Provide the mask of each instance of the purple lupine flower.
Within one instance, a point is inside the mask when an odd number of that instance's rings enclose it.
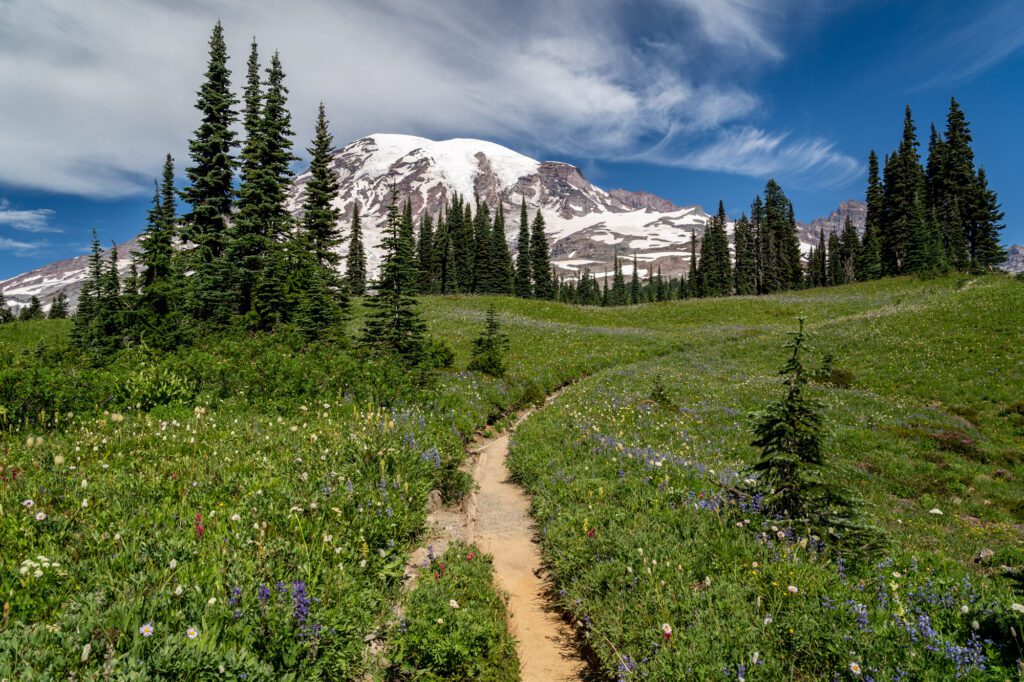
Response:
[[[298,623],[300,627],[305,625],[309,615],[310,606],[311,602],[307,593],[306,586],[303,581],[295,581],[292,586],[293,616]]]

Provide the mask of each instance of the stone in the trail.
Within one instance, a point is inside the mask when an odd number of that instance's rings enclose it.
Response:
[[[995,555],[995,553],[992,549],[984,548],[974,557],[973,561],[976,563],[985,563],[992,559]]]
[[[428,512],[437,511],[443,507],[443,500],[441,492],[435,489],[429,492],[427,500],[427,508]]]

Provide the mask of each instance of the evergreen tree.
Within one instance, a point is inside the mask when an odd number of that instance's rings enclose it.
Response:
[[[455,257],[455,250],[450,230],[451,224],[450,210],[447,219],[443,213],[439,213],[437,224],[437,230],[434,237],[434,249],[435,255],[434,259],[436,271],[435,282],[435,292],[442,294],[449,294],[458,292],[457,269]]]
[[[454,269],[453,276],[453,291],[464,293],[472,292],[473,285],[473,275],[475,252],[475,243],[473,233],[472,216],[467,214],[469,207],[460,196],[456,194],[452,198],[448,207],[447,216],[448,222],[447,227],[451,245]]]
[[[19,321],[43,320],[45,317],[40,300],[36,296],[32,296],[28,305],[22,308],[19,312],[18,317]]]
[[[356,296],[363,296],[366,292],[366,261],[362,238],[359,208],[357,202],[353,207],[346,264],[346,270],[344,282],[350,294]]]
[[[884,274],[898,275],[910,272],[909,252],[912,240],[916,240],[919,244],[932,239],[924,233],[931,227],[924,219],[922,211],[925,199],[925,180],[918,153],[918,143],[910,106],[905,109],[904,131],[899,149],[887,160],[885,172],[883,221],[881,235],[881,260]],[[912,265],[919,268],[928,266],[926,262],[918,258]]]
[[[423,293],[436,293],[436,275],[435,252],[433,222],[428,212],[424,211],[421,217],[419,229],[419,236],[416,249],[416,257],[418,262],[420,275],[419,291]]]
[[[400,222],[400,247],[402,251],[402,261],[408,263],[414,275],[406,284],[407,294],[414,295],[419,292],[419,283],[422,278],[415,250],[415,237],[411,201],[407,198],[404,204]],[[393,188],[393,195],[398,191]]]
[[[530,240],[529,223],[525,199],[524,197],[521,206],[520,224],[517,243],[517,250],[515,270],[514,292],[517,297],[529,298],[533,296],[531,267],[530,262]]]
[[[975,193],[975,202],[970,225],[970,256],[972,269],[990,270],[999,266],[1006,260],[1006,253],[1000,243],[999,234],[1004,226],[1002,222],[1004,216],[995,192],[989,188],[985,170],[982,166],[978,172]]]
[[[472,292],[477,293],[493,293],[495,284],[493,277],[494,273],[491,261],[491,254],[493,246],[492,228],[489,209],[486,204],[476,199],[476,214],[473,220],[474,262],[473,271],[473,285]]]
[[[53,300],[48,314],[48,319],[66,319],[69,315],[69,301],[67,296],[64,292],[60,292]],[[2,294],[0,294],[0,307],[6,307],[2,299]]]
[[[856,268],[858,280],[872,280],[881,277],[880,245],[878,237],[882,221],[884,217],[884,191],[879,175],[879,166],[877,156],[873,150],[869,153],[869,165],[868,184],[866,194],[866,203],[867,207],[864,233],[859,252]]]
[[[88,259],[87,274],[80,291],[77,312],[71,334],[72,344],[95,358],[99,353],[97,346],[96,322],[100,306],[101,289],[103,282],[103,271],[102,250],[95,229],[92,234],[90,255]]]
[[[824,458],[821,446],[822,421],[819,413],[820,405],[803,393],[809,377],[804,365],[805,342],[804,321],[801,317],[799,329],[785,346],[793,351],[780,373],[784,378],[785,395],[758,415],[752,445],[761,449],[760,459],[751,472],[756,482],[752,485],[752,492],[762,495],[762,508],[772,517],[780,516],[795,524],[804,525],[820,535],[851,527],[851,507],[848,501],[828,484],[824,475]]]
[[[501,331],[494,306],[492,305],[488,307],[485,329],[478,338],[474,340],[471,360],[467,369],[473,371],[479,371],[495,377],[503,377],[507,370],[504,354],[510,349],[509,340],[506,334]]]
[[[629,295],[626,286],[620,260],[617,254],[616,248],[614,260],[614,268],[613,283],[610,292],[608,305],[615,306],[620,306],[627,305],[629,301]]]
[[[339,195],[339,183],[337,174],[331,169],[333,142],[323,102],[319,106],[312,145],[307,150],[311,158],[309,173],[311,177],[305,186],[302,225],[307,234],[316,262],[336,275],[340,262],[340,256],[337,252],[338,246],[344,241],[339,226],[341,212],[334,205]],[[327,283],[333,287],[327,278]]]
[[[504,209],[500,201],[495,214],[493,226],[491,232],[491,247],[490,259],[492,271],[491,277],[493,293],[508,295],[512,295],[514,291],[515,270],[505,232]]]
[[[840,283],[851,283],[858,280],[857,263],[861,247],[856,229],[848,216],[845,222],[840,240],[840,254],[839,258],[842,274]]]
[[[411,293],[418,275],[412,255],[401,234],[401,218],[399,214],[397,189],[393,189],[392,200],[388,210],[386,226],[380,247],[384,252],[379,277],[375,284],[375,293],[367,301],[368,312],[361,339],[364,345],[376,351],[394,355],[410,366],[418,365],[424,359],[426,326],[421,318],[416,300]]]
[[[842,263],[842,255],[840,249],[840,240],[837,233],[834,231],[829,234],[828,246],[827,267],[827,285],[834,285],[842,284],[844,279],[844,271]]]
[[[186,170],[189,183],[181,193],[192,209],[184,217],[183,238],[195,247],[186,252],[193,275],[190,279],[190,297],[193,314],[202,319],[212,319],[215,310],[224,307],[228,294],[224,263],[213,264],[224,252],[234,195],[233,182],[234,161],[231,152],[237,145],[232,127],[237,117],[233,107],[238,103],[231,91],[230,71],[227,67],[228,58],[221,25],[218,21],[209,40],[210,50],[205,80],[199,91],[196,107],[201,113],[202,120],[189,143],[189,153],[193,165]]]
[[[534,297],[544,300],[553,300],[555,292],[553,275],[550,260],[549,248],[545,232],[545,221],[539,209],[531,225],[530,248],[530,265],[533,282]]]
[[[6,299],[0,290],[0,323],[5,323],[13,321],[15,318],[13,313],[6,303]]]
[[[734,233],[735,266],[734,277],[735,290],[737,295],[751,295],[757,293],[756,245],[751,224],[745,213],[735,224]]]
[[[727,219],[724,208],[724,204],[720,201],[718,212],[713,218],[708,221],[704,234],[700,258],[699,272],[703,295],[708,296],[724,296],[732,294],[733,277],[726,231],[726,225]]]
[[[689,269],[687,275],[687,297],[692,297],[697,298],[703,295],[702,288],[700,284],[699,262],[697,257],[698,239],[696,235],[696,231],[692,229],[690,244],[690,260]]]
[[[819,238],[817,247],[812,250],[808,257],[808,281],[810,286],[815,287],[825,286],[827,282],[827,250],[828,248],[823,228],[819,232]]]
[[[792,205],[777,182],[772,178],[765,186],[763,209],[759,210],[761,217],[758,223],[762,277],[762,294],[789,289],[800,285],[803,280],[803,268]]]
[[[643,301],[640,278],[636,253],[634,251],[633,262],[633,267],[629,290],[629,304],[636,305],[642,303]]]
[[[291,236],[294,221],[285,206],[291,182],[290,163],[298,158],[291,153],[291,118],[286,106],[288,90],[284,84],[284,73],[276,51],[266,72],[267,78],[262,107],[257,126],[249,132],[243,162],[243,175],[239,193],[238,212],[234,223],[228,255],[237,273],[235,292],[238,312],[249,317],[248,325],[268,329],[288,317],[287,274],[287,254],[282,252],[282,242]]]

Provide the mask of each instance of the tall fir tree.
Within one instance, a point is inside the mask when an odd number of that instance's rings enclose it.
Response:
[[[406,289],[411,296],[419,292],[419,283],[422,277],[415,251],[415,236],[411,200],[407,198],[404,204],[401,216],[399,233],[400,239],[400,247],[402,251],[402,261],[408,263],[413,272],[413,277],[407,282]],[[397,193],[397,189],[393,188],[393,194]]]
[[[686,279],[688,285],[686,291],[687,297],[698,298],[703,296],[703,290],[700,284],[700,263],[697,256],[699,243],[696,235],[696,231],[692,229],[690,243],[690,261]]]
[[[632,274],[629,290],[629,303],[633,305],[639,304],[643,302],[643,296],[638,265],[637,256],[635,252],[633,253]]]
[[[829,235],[828,243],[827,266],[827,285],[838,285],[843,283],[844,277],[844,273],[839,235],[836,231],[832,231]]]
[[[717,214],[709,220],[705,229],[702,245],[699,270],[704,296],[724,296],[732,294],[733,277],[726,230],[727,219],[724,208],[724,204],[720,201]]]
[[[747,217],[744,213],[735,225],[734,233],[735,267],[734,273],[735,289],[737,295],[751,295],[757,293],[756,244],[751,224]]]
[[[287,108],[287,89],[279,56],[275,51],[267,69],[262,108],[257,127],[249,132],[243,163],[244,173],[239,191],[238,211],[232,230],[232,239],[228,254],[238,274],[235,292],[238,304],[237,311],[248,318],[247,325],[267,329],[288,319],[290,298],[287,292],[289,258],[283,243],[292,237],[294,222],[285,205],[292,179],[290,164],[297,159],[292,152],[291,116]]]
[[[554,300],[554,282],[550,259],[550,253],[545,231],[545,222],[542,214],[539,209],[531,225],[530,246],[530,265],[533,282],[534,297],[545,300]]]
[[[361,338],[362,344],[376,351],[396,356],[410,366],[419,364],[424,358],[426,325],[421,318],[416,300],[412,294],[418,276],[417,269],[411,252],[403,241],[397,189],[393,188],[386,224],[380,247],[383,253],[379,276],[375,284],[375,292],[367,301],[368,311]]]
[[[354,202],[348,241],[348,251],[346,255],[346,268],[344,282],[350,294],[354,296],[365,296],[367,279],[366,260],[363,242],[359,205]]]
[[[493,293],[508,295],[513,294],[515,271],[505,231],[504,208],[499,200],[490,236],[491,241],[490,258],[492,272],[491,277]]]
[[[857,278],[861,280],[872,280],[881,277],[879,233],[884,214],[884,191],[879,174],[878,157],[873,150],[869,153],[868,172],[868,183],[866,193],[866,215],[864,232],[856,264]]]
[[[856,228],[847,215],[840,238],[840,255],[839,260],[842,271],[841,283],[851,283],[858,280],[857,261],[861,246]]]
[[[421,216],[419,230],[419,234],[416,247],[416,257],[418,262],[420,278],[419,285],[419,291],[423,293],[436,293],[436,275],[435,252],[433,221],[428,211],[424,210]]]
[[[320,102],[315,127],[315,135],[311,145],[307,150],[310,155],[309,181],[305,185],[305,194],[302,206],[302,227],[307,234],[316,262],[336,276],[341,259],[337,250],[344,240],[339,225],[341,213],[334,205],[339,195],[339,178],[330,166],[333,160],[333,137],[330,132],[324,104]]]
[[[885,168],[882,229],[880,234],[882,270],[885,275],[900,275],[918,269],[927,269],[929,265],[921,249],[915,251],[917,257],[911,260],[910,253],[912,241],[919,245],[931,241],[931,236],[925,233],[933,226],[925,218],[924,212],[925,194],[925,176],[918,153],[918,143],[911,110],[907,105],[905,112],[903,136],[898,150],[888,159]]]
[[[472,222],[472,233],[474,248],[473,283],[472,292],[477,293],[493,293],[495,284],[493,280],[493,270],[491,261],[492,241],[490,211],[486,204],[477,199],[475,216]]]
[[[517,243],[517,250],[515,270],[514,292],[516,296],[530,299],[533,295],[531,266],[530,261],[530,239],[529,222],[525,199],[521,203],[520,222]]]
[[[451,230],[450,210],[447,218],[443,213],[439,213],[434,240],[434,261],[436,270],[435,283],[435,292],[444,295],[458,292],[457,268],[454,247]]]
[[[619,259],[616,248],[614,259],[614,264],[613,283],[609,294],[608,305],[615,306],[622,306],[628,304],[629,296],[625,282],[620,259]]]
[[[65,319],[69,317],[70,311],[70,307],[68,297],[64,292],[60,292],[53,300],[47,315],[48,319]],[[4,306],[2,300],[0,300],[0,307]]]
[[[72,344],[88,353],[95,348],[95,323],[99,306],[100,292],[103,274],[102,250],[95,228],[92,232],[90,252],[88,259],[87,272],[80,291],[77,311],[71,333]]]
[[[230,81],[231,72],[227,66],[228,57],[221,24],[217,21],[209,42],[209,56],[204,82],[199,90],[196,105],[201,114],[201,121],[189,142],[189,153],[192,164],[186,171],[188,182],[181,195],[190,205],[190,211],[184,216],[182,237],[194,247],[185,252],[192,275],[188,282],[191,313],[200,319],[211,319],[229,302],[227,267],[219,260],[225,249],[234,196],[233,179],[235,164],[232,154],[237,145],[233,128],[236,118],[235,106],[237,101],[232,93]]]
[[[1004,226],[1003,222],[1004,215],[997,198],[996,193],[989,188],[985,170],[983,166],[978,172],[975,193],[975,202],[972,214],[970,230],[971,236],[970,249],[971,268],[982,270],[991,270],[1002,264],[1006,259],[1006,253],[1000,243],[999,235]]]

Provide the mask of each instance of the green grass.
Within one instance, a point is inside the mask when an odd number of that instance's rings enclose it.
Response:
[[[383,629],[400,597],[400,569],[421,535],[426,493],[437,487],[453,500],[466,490],[462,445],[475,430],[569,382],[575,382],[555,404],[526,421],[516,437],[512,465],[531,493],[565,609],[589,625],[590,641],[613,676],[626,655],[654,679],[719,678],[743,662],[749,679],[807,678],[831,667],[848,677],[850,661],[885,672],[906,648],[888,580],[905,596],[918,587],[951,596],[953,607],[934,612],[933,625],[948,641],[964,645],[977,619],[982,636],[1004,642],[1010,622],[1023,629],[999,565],[1022,566],[1024,407],[1017,387],[1024,385],[1024,285],[1010,278],[900,279],[767,297],[674,302],[619,309],[596,309],[495,297],[428,297],[422,303],[432,334],[453,346],[456,366],[420,387],[398,368],[331,345],[304,347],[292,337],[221,336],[172,353],[127,352],[105,367],[89,367],[66,348],[67,321],[0,325],[0,467],[0,598],[7,606],[0,635],[0,677],[31,679],[141,675],[201,679],[225,672],[254,679],[331,679],[383,674],[365,651],[364,636]],[[797,316],[807,316],[812,345],[853,375],[850,388],[815,386],[830,427],[826,442],[836,481],[853,492],[890,543],[893,566],[876,570],[883,555],[866,557],[841,580],[827,554],[755,539],[757,519],[693,508],[690,494],[720,494],[718,475],[753,461],[747,413],[776,396],[781,342]],[[492,303],[511,339],[508,376],[502,381],[461,370]],[[487,563],[481,560],[466,579],[482,605],[461,626],[486,632],[480,652],[502,650],[500,608],[484,586]],[[905,667],[918,679],[945,679],[952,669],[944,655],[923,651]],[[438,651],[397,638],[421,678],[442,672],[423,662]],[[415,590],[405,612],[431,614],[445,593]],[[990,663],[1006,678],[1020,653],[989,648]],[[689,462],[647,469],[644,447]],[[845,599],[867,606],[872,633],[859,630]],[[659,407],[649,399],[657,376],[673,404]],[[970,561],[983,547],[996,553],[983,564]],[[877,604],[879,587],[890,590],[890,605]],[[667,621],[675,630],[668,642],[658,628]],[[826,595],[840,606],[834,612],[821,607]],[[599,434],[624,448],[611,453]],[[796,597],[777,588],[798,584]],[[916,606],[907,596],[903,618]]]

